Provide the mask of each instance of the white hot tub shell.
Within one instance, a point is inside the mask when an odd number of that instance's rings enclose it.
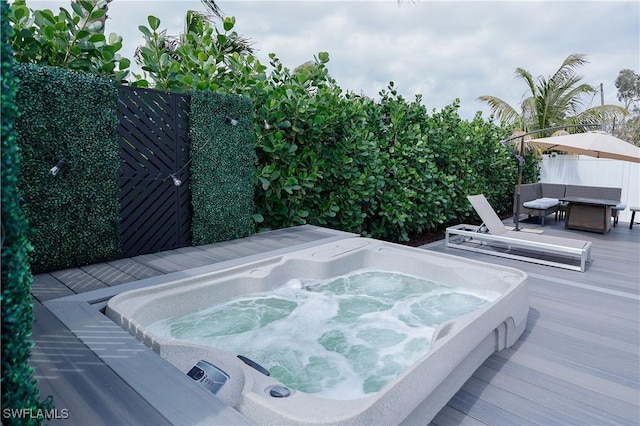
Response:
[[[513,345],[525,329],[529,307],[526,274],[515,269],[370,239],[355,237],[221,270],[201,273],[150,287],[133,290],[114,296],[108,303],[105,314],[186,374],[200,359],[213,364],[229,374],[229,380],[213,398],[218,398],[258,424],[397,424],[428,423],[492,353]],[[289,396],[276,398],[270,395],[271,388],[282,384],[272,377],[262,374],[222,348],[215,348],[158,338],[147,330],[148,326],[156,322],[212,306],[230,298],[251,293],[264,292],[291,279],[323,280],[363,269],[390,271],[420,277],[447,285],[459,286],[501,293],[497,299],[469,313],[438,325],[433,334],[428,353],[379,391],[363,398],[348,400],[332,400],[293,390]]]

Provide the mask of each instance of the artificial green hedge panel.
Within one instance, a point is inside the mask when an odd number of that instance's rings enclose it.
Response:
[[[37,384],[33,377],[33,369],[29,367],[28,360],[32,344],[29,340],[32,331],[33,315],[30,288],[32,277],[29,269],[28,254],[30,246],[27,236],[28,225],[20,205],[17,178],[20,166],[20,158],[14,126],[17,114],[17,108],[14,102],[18,83],[13,72],[13,53],[7,41],[12,31],[6,16],[8,6],[5,0],[0,3],[1,17],[1,67],[0,80],[2,84],[1,95],[1,118],[2,122],[1,137],[2,145],[0,170],[1,174],[1,201],[2,235],[1,268],[2,291],[1,296],[1,318],[2,362],[1,366],[2,408],[3,412],[2,423],[6,425],[15,425],[41,424],[42,418],[6,415],[5,410],[31,410],[35,412],[45,406],[40,403]]]
[[[82,265],[116,257],[119,251],[119,212],[117,176],[120,162],[117,135],[117,90],[115,82],[89,74],[56,68],[25,64],[16,66],[16,73],[21,81],[16,103],[21,114],[15,125],[19,133],[19,145],[23,154],[20,185],[25,213],[32,229],[30,236],[34,249],[32,256],[32,271],[38,272]],[[50,171],[61,159],[66,163],[55,176]]]
[[[192,225],[192,241],[194,245],[205,244],[237,238],[249,235],[255,230],[252,216],[254,212],[254,169],[255,155],[254,151],[253,106],[248,98],[200,91],[191,93],[190,126],[191,150],[191,189],[193,210]]]

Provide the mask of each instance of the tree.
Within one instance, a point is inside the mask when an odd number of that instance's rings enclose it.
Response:
[[[622,69],[615,81],[615,85],[618,90],[618,100],[622,102],[627,109],[632,110],[640,110],[640,76],[630,69]]]
[[[490,106],[491,111],[503,124],[512,125],[526,132],[567,124],[596,124],[610,122],[615,118],[619,118],[629,113],[626,109],[615,105],[603,105],[585,109],[583,99],[591,97],[598,91],[595,87],[582,82],[583,78],[577,72],[578,68],[588,63],[584,54],[572,54],[567,57],[555,73],[547,78],[539,76],[536,81],[530,72],[522,68],[517,68],[515,72],[516,78],[523,80],[527,86],[530,94],[522,100],[518,108],[512,107],[506,102],[496,97],[485,95],[477,98]]]
[[[634,144],[640,146],[640,75],[636,74],[633,70],[627,69],[622,69],[615,81],[615,85],[618,90],[618,100],[624,103],[625,107],[630,110],[630,117],[623,121],[617,126],[614,125],[614,132],[617,137]]]

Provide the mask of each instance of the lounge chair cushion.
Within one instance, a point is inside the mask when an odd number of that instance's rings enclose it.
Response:
[[[550,198],[545,197],[533,200],[523,203],[523,206],[527,208],[534,209],[545,210],[552,207],[559,205],[559,199],[555,198]]]

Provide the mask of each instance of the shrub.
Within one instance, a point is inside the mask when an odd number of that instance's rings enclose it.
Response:
[[[32,277],[29,269],[28,254],[31,246],[27,237],[28,224],[20,206],[17,177],[20,166],[19,150],[16,143],[17,135],[14,125],[18,111],[14,101],[18,82],[13,73],[13,60],[12,51],[7,41],[12,32],[6,16],[8,6],[5,0],[0,1],[1,18],[1,55],[2,61],[0,79],[2,83],[2,106],[1,115],[2,119],[1,186],[2,245],[1,258],[2,284],[1,302],[2,316],[2,365],[1,374],[3,424],[40,424],[42,419],[34,418],[5,417],[5,409],[25,409],[37,410],[44,406],[39,400],[39,394],[36,382],[33,378],[33,370],[27,365],[31,346],[29,339],[32,330],[33,316],[30,288]]]

